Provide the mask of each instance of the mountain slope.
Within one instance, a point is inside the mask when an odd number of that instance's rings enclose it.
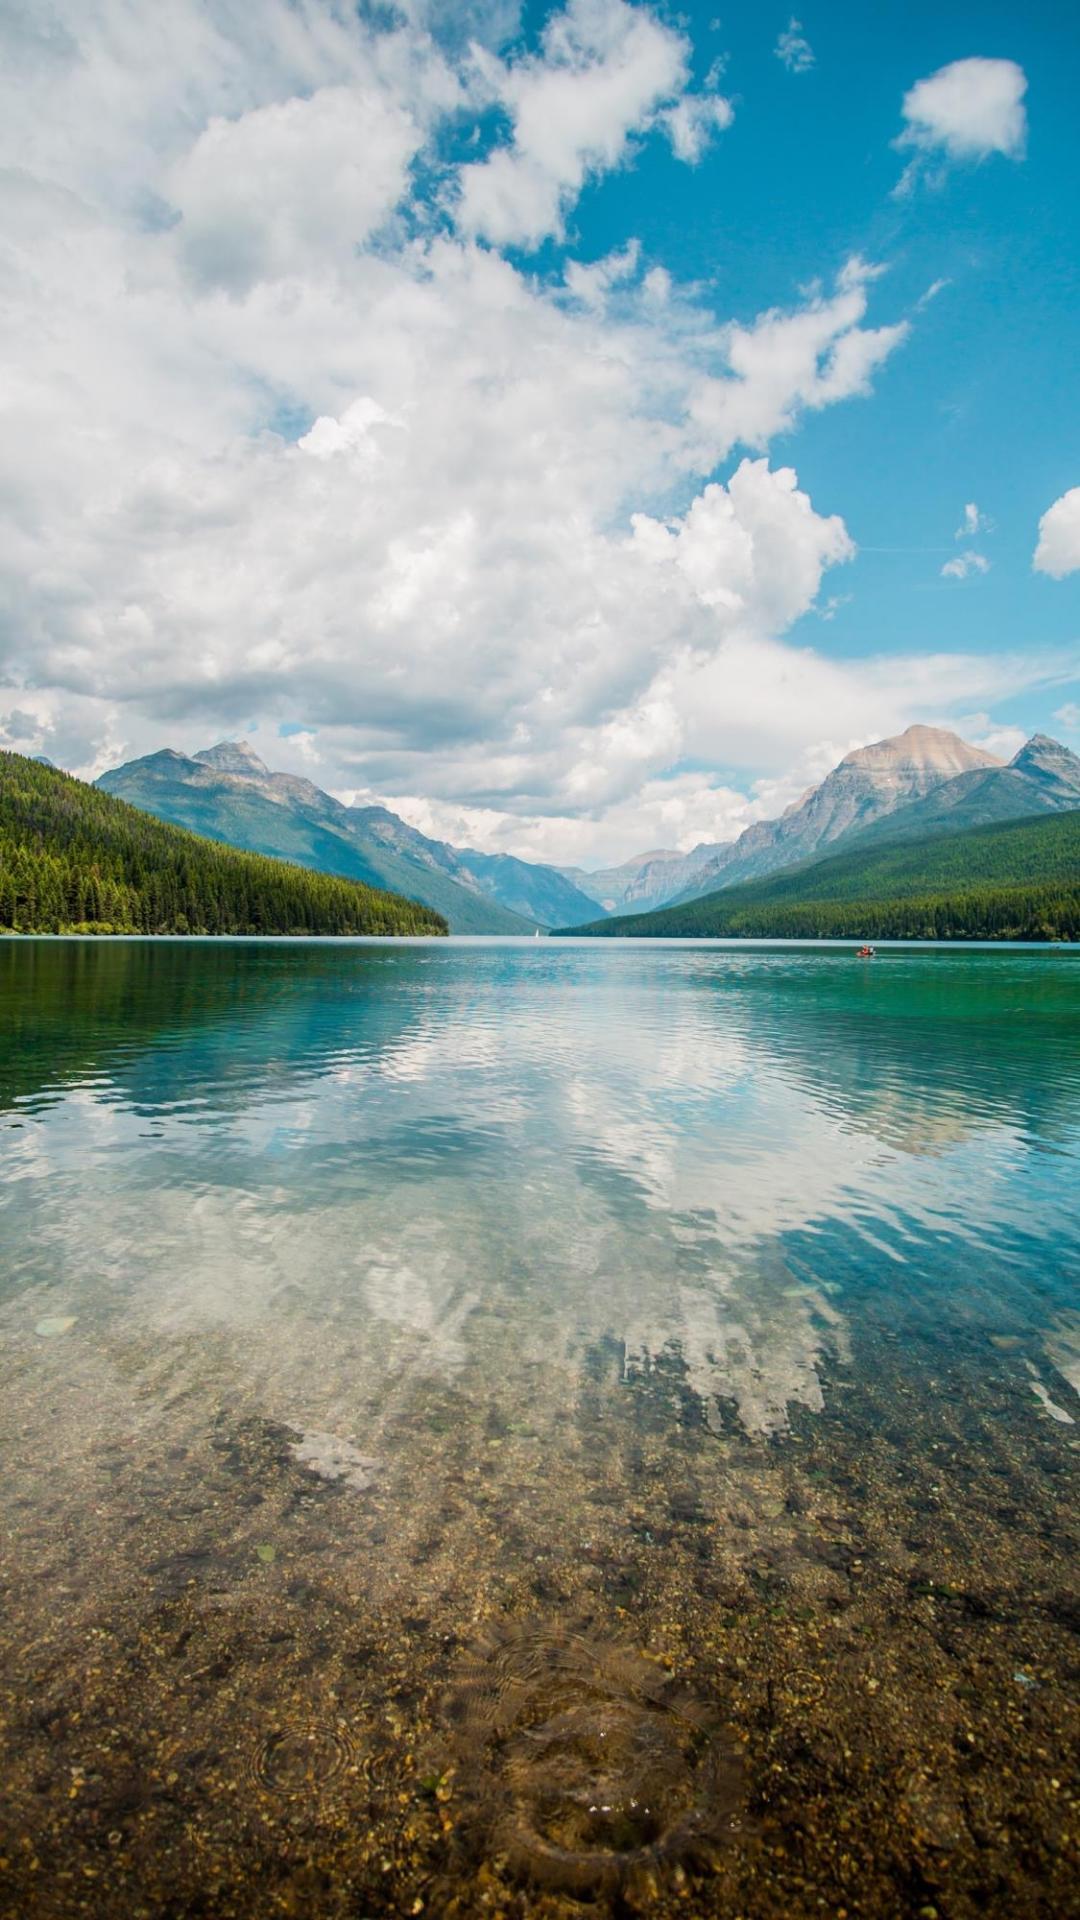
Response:
[[[469,933],[520,933],[532,931],[534,923],[457,884],[449,875],[363,830],[364,809],[349,809],[310,782],[291,775],[273,774],[244,744],[226,743],[190,758],[167,749],[102,774],[96,786],[164,820],[244,850],[288,859],[308,868],[388,889],[420,902],[445,917],[453,931]]]
[[[649,914],[603,921],[568,931],[611,937],[831,937],[1080,938],[1080,809],[1046,818],[1018,821],[832,855],[773,876]]]
[[[663,849],[655,849],[634,857],[619,866],[590,872],[575,868],[562,869],[564,876],[595,903],[614,914],[650,908],[674,899],[691,887],[701,870],[725,851],[724,843],[701,843],[687,853]]]
[[[1080,757],[1046,735],[1034,735],[1008,765],[966,772],[872,824],[842,836],[838,846],[860,847],[941,832],[952,833],[982,825],[1080,808]]]
[[[309,781],[291,775],[271,773],[246,742],[226,742],[194,756],[204,764],[245,777],[275,798],[283,795],[333,825],[345,823],[363,842],[375,841],[382,848],[433,873],[442,874],[467,891],[525,921],[526,927],[505,923],[478,928],[459,926],[456,931],[530,931],[588,911],[591,897],[578,891],[558,869],[507,855],[491,855],[430,838],[382,805],[346,807]],[[475,918],[476,909],[458,903],[458,913]]]
[[[858,831],[962,775],[1000,766],[998,759],[945,730],[915,725],[899,735],[853,751],[795,806],[775,821],[756,823],[702,868],[680,899],[696,899],[719,888],[740,884],[802,861],[846,835]]]
[[[148,816],[146,812],[56,770],[16,754],[0,752],[0,927],[23,932],[73,931],[147,933],[445,934],[446,922],[427,908],[380,890],[224,846]]]
[[[565,918],[590,912],[594,903],[590,895],[574,886],[559,869],[507,855],[494,855],[433,840],[383,806],[347,808],[349,820],[386,847],[400,851],[425,866],[448,875],[458,884],[523,917],[531,925],[551,926]]]

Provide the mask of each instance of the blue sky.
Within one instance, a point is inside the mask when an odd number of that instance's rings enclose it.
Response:
[[[888,268],[874,295],[881,317],[912,313],[930,286],[948,283],[914,323],[911,338],[877,381],[873,403],[809,416],[770,444],[775,457],[793,461],[812,498],[840,507],[861,554],[840,587],[852,597],[814,644],[854,654],[873,644],[981,647],[1075,643],[1080,632],[1080,573],[1062,584],[1032,573],[1033,530],[1047,505],[1077,483],[1080,436],[1080,120],[1075,102],[1080,20],[1058,5],[896,3],[816,6],[798,16],[815,65],[794,75],[775,56],[776,41],[791,17],[784,9],[725,9],[708,2],[672,14],[689,22],[701,77],[718,52],[726,59],[722,85],[737,102],[734,124],[687,181],[658,142],[648,143],[633,168],[607,177],[582,197],[574,221],[583,251],[603,253],[636,233],[646,256],[707,285],[718,312],[749,320],[855,252]],[[1016,60],[1027,76],[1028,135],[1023,163],[994,158],[952,168],[939,187],[893,197],[903,162],[889,143],[900,131],[900,100],[915,80],[974,53]],[[994,570],[960,584],[940,580],[940,565],[955,553],[954,531],[970,498],[994,520],[994,533],[979,541]],[[1031,722],[1048,720],[1046,701],[1034,701]],[[534,31],[546,9],[528,10]]]
[[[509,0],[355,9],[327,0],[238,10],[225,0],[148,10],[117,0],[54,0],[5,13],[0,237],[10,298],[4,361],[15,368],[2,484],[10,518],[0,550],[0,739],[89,772],[143,751],[248,732],[267,757],[343,794],[376,795],[446,838],[593,865],[651,846],[727,837],[780,807],[851,747],[920,719],[951,725],[1005,754],[1036,728],[1080,745],[1080,343],[1078,23],[1057,5],[890,5],[726,10],[589,0],[518,8]]]

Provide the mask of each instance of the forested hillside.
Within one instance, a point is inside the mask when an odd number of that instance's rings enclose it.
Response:
[[[95,785],[167,822],[245,851],[270,856],[420,901],[445,918],[454,933],[532,933],[537,922],[486,896],[469,877],[439,864],[452,851],[413,830],[383,807],[348,807],[307,780],[271,771],[245,742],[223,742],[192,757],[166,749],[106,772]],[[544,922],[591,915],[591,908],[563,887],[568,897]]]
[[[1080,939],[1080,810],[836,856],[660,911],[588,924],[576,932],[609,937],[799,937],[1015,939]]]
[[[431,909],[396,895],[268,857],[244,853],[168,824],[57,770],[13,753],[0,752],[0,931],[39,932],[378,935],[445,934],[447,922]]]

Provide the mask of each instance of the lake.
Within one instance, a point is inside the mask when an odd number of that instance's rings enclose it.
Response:
[[[1065,950],[890,949],[861,964],[851,948],[556,941],[389,943],[0,941],[0,1426],[3,1432],[0,1911],[25,1917],[478,1915],[1029,1916],[1076,1910],[1076,1476],[1080,1451],[1080,957]]]

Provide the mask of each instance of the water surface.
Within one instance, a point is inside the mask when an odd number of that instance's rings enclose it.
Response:
[[[1064,951],[894,949],[861,966],[849,949],[571,942],[287,943],[7,941],[0,944],[0,1419],[4,1434],[1,1899],[17,1915],[710,1914],[1055,1915],[1076,1902],[1074,1490],[1080,1428],[1077,1171],[1080,1136],[1080,959]]]

